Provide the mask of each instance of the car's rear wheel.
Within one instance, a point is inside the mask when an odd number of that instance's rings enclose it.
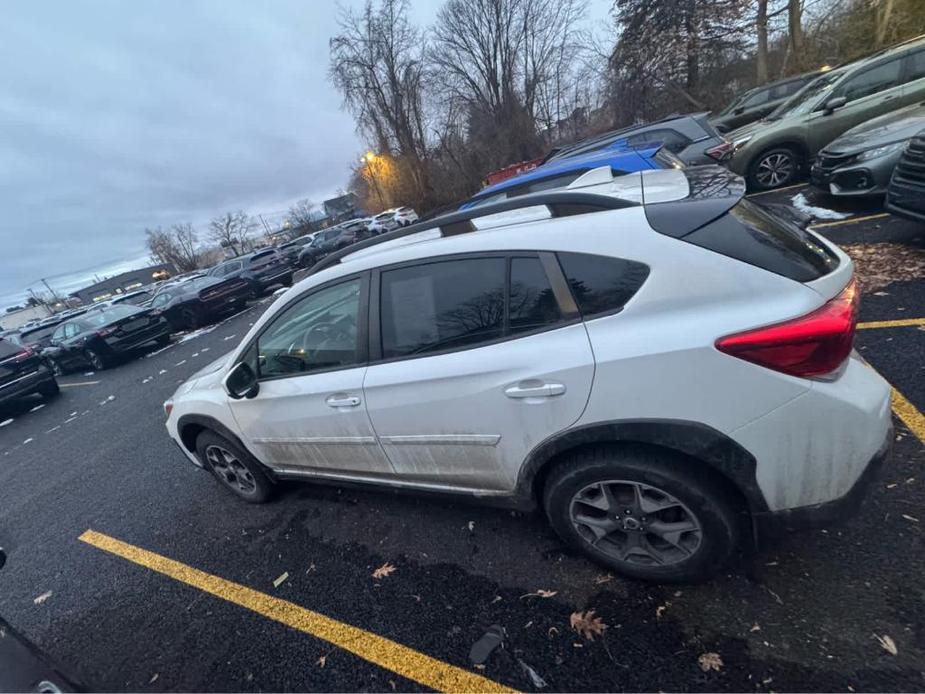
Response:
[[[749,167],[748,180],[749,189],[760,191],[770,190],[788,185],[796,180],[803,168],[802,158],[797,151],[788,147],[776,147],[768,150],[760,154]]]
[[[55,377],[60,377],[65,375],[65,370],[58,360],[52,358],[48,358],[47,363]]]
[[[45,398],[52,398],[60,393],[60,388],[56,380],[52,380],[43,384],[38,390],[39,394]]]
[[[274,487],[259,463],[246,451],[239,446],[216,433],[206,429],[197,437],[197,453],[200,459],[222,485],[237,496],[250,503],[261,503],[267,501],[272,495]]]
[[[84,356],[88,364],[96,370],[105,370],[107,363],[103,356],[97,351],[91,348],[84,349]]]
[[[194,309],[190,307],[184,307],[180,312],[180,318],[184,328],[192,330],[197,329],[201,323],[201,319],[198,312]]]
[[[629,577],[656,582],[696,581],[706,579],[724,566],[738,543],[739,525],[735,504],[729,493],[691,460],[660,449],[641,446],[602,446],[583,450],[564,459],[553,470],[545,485],[544,506],[551,525],[564,541],[609,568]]]

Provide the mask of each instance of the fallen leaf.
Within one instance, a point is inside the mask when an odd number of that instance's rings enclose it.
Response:
[[[666,603],[657,607],[656,610],[656,619],[660,619],[669,606],[671,605],[671,601],[666,601]]]
[[[34,604],[38,605],[43,603],[51,597],[53,593],[52,591],[48,591],[38,596],[34,600]]]
[[[548,638],[551,639],[555,636],[559,634],[559,630],[555,627],[553,626],[548,629],[547,634]]]
[[[557,591],[546,590],[542,589],[538,589],[537,591],[520,596],[521,599],[528,597],[550,598],[556,595]]]
[[[898,650],[896,645],[892,638],[888,635],[879,636],[875,634],[875,637],[882,648],[894,656],[898,655]]]
[[[472,532],[474,531],[475,523],[475,521],[469,521],[467,525],[469,531]]]
[[[273,581],[274,588],[277,588],[284,582],[288,579],[289,575],[287,571],[282,574]]]
[[[607,626],[602,621],[599,617],[595,616],[595,610],[591,610],[584,612],[575,612],[570,615],[570,625],[573,630],[581,635],[589,641],[593,641],[595,635],[602,635]]]
[[[614,577],[610,573],[605,575],[601,575],[597,576],[594,580],[594,585],[601,585],[612,581]]]
[[[724,664],[720,655],[714,652],[707,652],[700,655],[698,659],[698,663],[703,672],[712,671],[720,671]]]
[[[750,632],[757,632],[761,630],[761,627],[756,623],[751,627]]]
[[[325,667],[327,655],[323,655],[319,657],[317,661],[317,665],[321,668]]]
[[[498,602],[502,601],[502,600],[501,596],[496,595],[493,599],[490,604],[494,604]]]
[[[901,514],[903,518],[912,522],[918,523],[919,521],[920,520],[915,517],[907,514]]]
[[[375,570],[371,575],[375,579],[381,579],[387,577],[393,573],[397,568],[391,564],[387,562]]]
[[[316,569],[316,565],[312,562],[306,571],[306,574],[313,573]]]
[[[899,485],[896,483],[890,483],[892,484],[888,484],[886,488],[888,489],[892,489],[897,487]]]
[[[149,684],[151,684],[155,682],[158,679],[159,675],[158,673],[154,673],[154,674],[149,680]]]

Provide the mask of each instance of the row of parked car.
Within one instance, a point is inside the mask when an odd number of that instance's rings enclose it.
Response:
[[[486,187],[463,204],[462,208],[569,185],[592,169],[609,166],[614,176],[644,170],[721,163],[745,178],[749,191],[765,191],[789,185],[810,176],[811,184],[834,196],[871,196],[887,194],[887,209],[925,222],[925,37],[918,37],[854,62],[785,79],[744,92],[720,112],[676,115],[653,122],[612,131],[551,152],[537,168]]]
[[[275,287],[292,285],[294,270],[311,266],[333,252],[361,240],[411,224],[418,219],[416,212],[407,206],[387,210],[373,217],[350,220],[333,227],[298,238],[274,248],[268,248],[227,260],[207,269],[176,276],[151,286],[120,294],[96,305],[72,309],[0,335],[0,403],[34,393],[51,396],[59,392],[55,377],[82,368],[100,370],[151,347],[168,345],[171,334],[201,327],[243,310],[249,300],[261,297]]]

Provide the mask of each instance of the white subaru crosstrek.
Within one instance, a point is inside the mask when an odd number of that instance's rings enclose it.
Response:
[[[851,261],[840,249],[745,200],[741,179],[716,166],[613,177],[609,169],[592,170],[564,189],[533,194],[437,218],[385,234],[330,255],[271,306],[234,351],[190,378],[165,405],[169,433],[192,463],[210,470],[224,486],[247,501],[265,502],[279,479],[354,482],[432,492],[446,492],[542,509],[562,540],[622,574],[655,581],[700,580],[723,566],[740,540],[782,526],[828,521],[855,506],[891,442],[890,387],[852,351],[858,298]]]

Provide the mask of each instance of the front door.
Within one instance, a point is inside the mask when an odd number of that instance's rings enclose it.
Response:
[[[307,473],[334,474],[351,477],[378,476],[391,472],[392,468],[377,441],[366,411],[362,388],[366,368],[366,277],[360,276],[313,290],[293,303],[266,326],[246,353],[246,357],[256,368],[259,379],[259,393],[251,399],[231,400],[230,406],[246,444],[262,462],[276,470]]]
[[[372,423],[397,475],[406,483],[487,493],[512,491],[524,458],[542,440],[576,422],[589,397],[594,368],[589,339],[573,305],[562,308],[538,254],[515,257],[486,256],[420,263],[378,273],[381,362],[369,365],[363,389]]]

